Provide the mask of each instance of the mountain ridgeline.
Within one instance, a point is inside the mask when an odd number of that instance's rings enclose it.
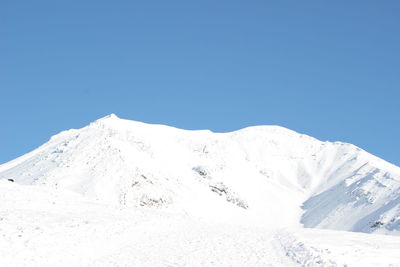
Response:
[[[208,131],[189,131],[161,125],[153,125],[121,119],[112,114],[81,129],[64,131],[54,136],[46,143],[32,152],[0,166],[0,179],[9,179],[26,186],[42,186],[71,191],[90,199],[128,208],[143,207],[165,209],[218,219],[222,216],[236,220],[246,220],[265,224],[284,226],[300,226],[361,232],[399,235],[400,228],[400,168],[374,156],[353,145],[339,142],[324,142],[278,126],[256,126],[228,133],[215,133]]]

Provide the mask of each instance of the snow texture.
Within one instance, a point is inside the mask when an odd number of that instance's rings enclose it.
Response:
[[[324,142],[278,126],[256,126],[229,133],[215,133],[208,131],[189,131],[161,125],[153,125],[121,119],[112,114],[96,121],[81,129],[62,132],[37,149],[0,167],[0,266],[400,266],[400,168],[384,161],[350,144],[335,142]]]

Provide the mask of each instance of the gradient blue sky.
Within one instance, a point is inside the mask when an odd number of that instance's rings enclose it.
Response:
[[[0,8],[0,163],[6,162],[39,146],[61,130],[81,127],[109,113],[114,113],[123,118],[153,123],[160,123],[188,129],[209,129],[219,132],[229,131],[252,125],[277,124],[325,140],[349,142],[400,166],[400,4],[399,0],[387,1],[320,1],[203,1],[73,1],[35,1],[1,0]]]

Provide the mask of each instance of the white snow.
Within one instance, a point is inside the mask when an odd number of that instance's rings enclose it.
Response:
[[[120,119],[114,113],[81,129],[62,132],[37,149],[0,167],[0,266],[300,266],[400,266],[400,239],[399,235],[400,227],[400,168],[384,161],[352,145],[338,142],[324,142],[278,126],[256,126],[229,133],[215,133],[208,131],[189,131],[161,125],[153,125]]]

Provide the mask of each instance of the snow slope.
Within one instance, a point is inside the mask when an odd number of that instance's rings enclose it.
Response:
[[[393,236],[386,236],[312,229],[280,228],[261,225],[256,226],[232,221],[218,222],[185,214],[145,207],[130,209],[89,200],[76,193],[67,190],[38,186],[24,186],[0,180],[0,196],[2,201],[0,208],[0,266],[67,266],[239,266],[393,266],[400,266],[400,238]]]
[[[3,265],[54,266],[84,266],[101,265],[130,266],[134,265],[159,266],[229,265],[236,266],[280,266],[298,265],[309,266],[337,266],[356,264],[357,255],[388,255],[385,259],[372,257],[383,264],[400,264],[393,248],[400,248],[399,236],[386,237],[357,233],[300,229],[304,227],[398,235],[400,230],[400,169],[352,145],[338,142],[324,142],[278,126],[256,126],[229,133],[213,133],[209,131],[189,131],[161,125],[153,125],[120,119],[114,115],[109,115],[81,129],[65,131],[52,137],[48,142],[32,152],[0,166],[0,233],[3,237],[0,243]],[[8,248],[21,253],[16,257],[8,257]],[[347,254],[340,250],[344,241],[348,247]],[[155,249],[160,256],[152,256]],[[379,248],[372,246],[377,241]]]

